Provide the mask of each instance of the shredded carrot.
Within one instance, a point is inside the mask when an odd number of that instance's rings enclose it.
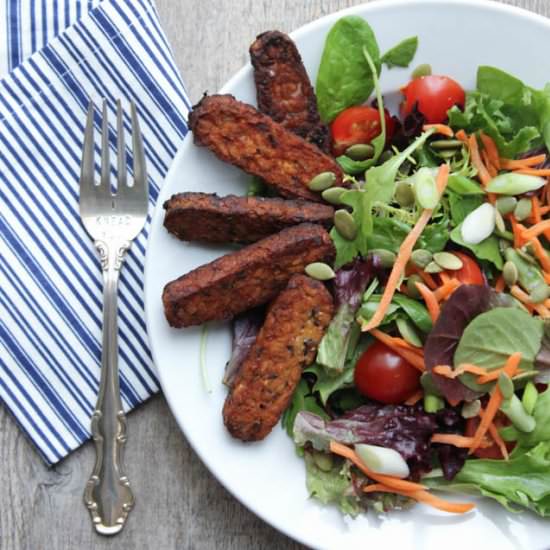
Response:
[[[424,397],[424,393],[423,390],[418,390],[407,399],[404,403],[406,405],[412,406],[414,405]]]
[[[406,349],[394,342],[394,338],[379,330],[371,328],[370,333],[376,338],[387,346],[420,371],[423,372],[425,369],[424,357],[417,352],[410,349]]]
[[[502,275],[500,275],[497,279],[495,286],[495,290],[498,292],[502,292],[505,288],[505,283],[504,279]]]
[[[425,285],[423,283],[417,282],[415,285],[425,302],[429,313],[431,318],[434,323],[436,322],[440,314],[440,307],[437,299],[434,293]]]
[[[541,164],[546,161],[546,156],[547,155],[543,154],[538,155],[522,159],[515,160],[504,158],[500,158],[500,164],[501,168],[508,170],[512,170],[532,167],[537,166]]]
[[[534,304],[531,300],[528,294],[526,294],[518,285],[513,285],[510,289],[510,293],[516,298],[523,303],[528,310],[532,314],[535,310],[541,317],[546,318],[550,316],[550,311],[545,305],[541,304]]]
[[[423,131],[433,130],[437,133],[443,135],[447,137],[453,137],[454,135],[454,131],[448,125],[440,124],[425,124],[423,127]]]
[[[508,218],[511,224],[514,238],[514,248],[521,248],[525,242],[523,235],[523,230],[525,230],[524,226],[518,222],[513,214],[509,214]]]
[[[471,161],[473,166],[477,169],[479,178],[483,186],[486,187],[492,178],[482,160],[479,149],[476,136],[475,135],[471,135],[468,140],[468,144],[471,156]]]
[[[362,462],[353,449],[335,441],[330,441],[330,452],[348,459],[364,473],[370,478],[394,489],[405,491],[413,491],[426,489],[425,485],[397,478],[393,476],[375,473]]]
[[[438,365],[433,368],[433,372],[440,375],[448,378],[453,379],[465,373],[469,373],[477,375],[483,375],[487,373],[485,368],[470,364],[461,364],[455,369],[454,369],[447,365]]]
[[[550,284],[550,273],[548,272],[543,272],[543,276],[546,282],[546,283]]]
[[[507,362],[503,367],[489,371],[482,375],[477,377],[476,382],[479,384],[484,384],[498,379],[501,373],[505,373],[511,377],[515,375],[519,369],[519,365],[512,364],[510,367]]]
[[[460,286],[461,286],[461,282],[455,278],[447,278],[439,288],[433,292],[434,295],[437,301],[440,302],[450,297],[455,290]]]
[[[492,179],[498,175],[498,171],[496,167],[492,164],[490,159],[489,156],[485,150],[481,151],[481,155],[483,162],[486,167],[488,172]]]
[[[526,168],[523,168],[515,170],[514,169],[514,173],[516,173],[535,176],[546,177],[550,176],[550,169],[542,169]]]
[[[401,244],[397,257],[389,277],[377,310],[369,322],[362,326],[362,331],[367,331],[377,327],[383,319],[390,304],[399,281],[408,263],[415,244],[432,216],[433,211],[430,209],[425,209],[413,228]],[[449,165],[445,164],[440,166],[436,182],[440,196],[447,184],[450,169]]]
[[[538,223],[532,226],[528,229],[522,230],[522,238],[526,241],[530,240],[538,236],[548,230],[550,230],[550,219]]]
[[[497,175],[500,168],[500,159],[498,149],[493,139],[488,135],[481,131],[480,136],[488,158],[488,164],[493,166]]]
[[[470,448],[473,442],[473,437],[467,437],[455,434],[448,434],[434,433],[431,439],[431,442],[434,443],[449,444],[459,448]]]
[[[442,282],[444,284],[448,283],[451,279],[450,275],[449,275],[445,272],[440,272],[439,275]]]
[[[533,223],[538,223],[542,221],[541,209],[540,204],[538,197],[534,196],[531,199],[532,208],[532,212],[531,216],[533,220]]]
[[[549,213],[550,213],[550,206],[546,206],[544,207],[540,207],[540,212],[541,216],[543,216]]]
[[[475,508],[475,505],[471,503],[457,503],[447,501],[436,496],[432,493],[424,490],[412,491],[402,491],[396,490],[388,486],[381,484],[372,484],[364,487],[363,490],[365,493],[380,492],[398,494],[404,496],[431,506],[434,508],[450,513],[464,514]]]
[[[372,334],[376,337],[382,340],[388,345],[400,347],[404,349],[412,351],[419,354],[423,356],[423,351],[419,348],[412,345],[402,338],[395,336],[391,336],[381,331],[376,329],[372,329]]]
[[[546,251],[537,237],[535,237],[529,241],[531,244],[534,252],[541,265],[546,272],[550,272],[550,254]]]
[[[497,383],[491,393],[490,398],[487,404],[485,412],[477,429],[474,435],[474,440],[470,448],[469,454],[474,452],[480,445],[503,401],[503,396]],[[516,371],[520,363],[522,355],[520,352],[516,352],[509,357],[506,362],[505,367],[508,373]]]
[[[455,136],[457,140],[461,141],[466,144],[467,144],[468,140],[468,137],[466,133],[463,129],[460,129],[460,130],[456,132]]]
[[[438,286],[431,274],[427,273],[410,262],[408,265],[408,269],[411,272],[416,274],[420,276],[424,282],[430,289],[435,290]],[[439,274],[443,276],[443,273]]]
[[[506,460],[508,460],[509,456],[508,450],[505,443],[500,434],[496,426],[493,421],[489,426],[488,430],[495,443],[496,443],[501,453],[502,457]],[[486,413],[482,407],[479,412],[480,419]]]

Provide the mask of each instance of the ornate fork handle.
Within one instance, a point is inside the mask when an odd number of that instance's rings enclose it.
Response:
[[[96,240],[94,243],[98,251],[102,265],[104,286],[103,295],[103,332],[102,365],[100,386],[96,408],[92,416],[91,428],[96,450],[96,461],[92,475],[87,483],[84,497],[97,532],[106,535],[113,535],[121,530],[134,503],[134,498],[129,481],[124,472],[123,452],[126,441],[126,417],[123,411],[119,388],[118,354],[117,299],[118,278],[123,261],[131,242],[123,239],[116,241]]]

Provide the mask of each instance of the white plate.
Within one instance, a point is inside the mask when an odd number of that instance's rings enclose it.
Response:
[[[244,445],[232,439],[223,428],[221,411],[226,392],[221,382],[224,365],[230,354],[230,331],[228,325],[212,326],[208,333],[206,362],[213,390],[207,394],[199,369],[200,328],[177,330],[168,327],[162,311],[161,292],[167,282],[220,255],[225,249],[183,243],[170,236],[163,227],[163,202],[173,194],[183,190],[243,194],[249,177],[218,160],[206,149],[194,147],[190,133],[174,161],[159,198],[147,252],[146,281],[146,306],[148,331],[163,390],[170,407],[186,437],[208,468],[231,493],[256,514],[281,531],[307,545],[319,548],[417,549],[422,550],[526,549],[541,550],[549,546],[549,524],[529,513],[518,515],[508,513],[499,505],[483,500],[476,511],[466,516],[451,516],[418,505],[409,512],[391,513],[380,519],[369,514],[354,520],[344,519],[336,509],[321,506],[309,499],[305,487],[304,463],[295,455],[292,442],[278,425],[264,442]],[[378,2],[349,9],[323,18],[307,25],[292,34],[297,44],[309,73],[314,81],[327,30],[343,14],[357,14],[365,17],[375,30],[382,52],[410,35],[418,35],[420,46],[413,64],[430,63],[436,73],[448,74],[470,89],[474,87],[477,65],[494,65],[512,73],[534,86],[542,87],[550,77],[550,21],[528,12],[489,2],[438,0]],[[249,103],[256,103],[251,67],[247,64],[221,90]],[[410,70],[383,70],[382,85],[384,92],[393,92],[409,78]]]

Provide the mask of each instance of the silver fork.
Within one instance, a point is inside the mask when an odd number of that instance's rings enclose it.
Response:
[[[120,396],[118,363],[117,291],[119,275],[126,253],[132,242],[142,230],[147,216],[148,202],[148,187],[142,139],[134,103],[131,104],[133,152],[133,185],[129,186],[126,171],[126,156],[122,104],[117,100],[117,169],[118,179],[116,196],[111,193],[107,105],[105,99],[102,106],[101,178],[98,185],[95,180],[94,145],[94,105],[90,103],[85,134],[80,181],[80,213],[83,224],[98,251],[103,273],[103,330],[101,379],[97,403],[91,419],[91,428],[96,450],[96,459],[93,473],[86,486],[84,494],[85,503],[90,512],[96,531],[104,535],[114,535],[121,530],[134,503],[134,498],[129,481],[124,472],[123,451],[126,440],[126,420]]]

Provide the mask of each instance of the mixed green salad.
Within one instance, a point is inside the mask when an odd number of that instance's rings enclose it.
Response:
[[[323,197],[337,208],[332,236],[337,253],[334,265],[314,264],[307,271],[311,276],[330,281],[336,298],[336,314],[320,345],[315,363],[305,371],[282,423],[305,461],[308,491],[315,499],[338,506],[352,516],[370,508],[379,512],[408,507],[419,501],[449,512],[467,513],[474,505],[447,501],[440,490],[489,496],[511,511],[528,509],[543,517],[550,517],[550,184],[550,85],[539,91],[495,67],[478,67],[476,89],[466,92],[452,77],[431,74],[430,65],[419,65],[400,91],[403,96],[399,114],[387,112],[378,81],[383,68],[408,67],[414,59],[418,43],[417,37],[408,38],[381,56],[374,31],[364,19],[352,15],[338,20],[327,36],[315,87],[321,118],[330,125],[334,153],[350,187],[324,189]],[[255,320],[243,319],[236,328],[237,347],[255,337]]]

